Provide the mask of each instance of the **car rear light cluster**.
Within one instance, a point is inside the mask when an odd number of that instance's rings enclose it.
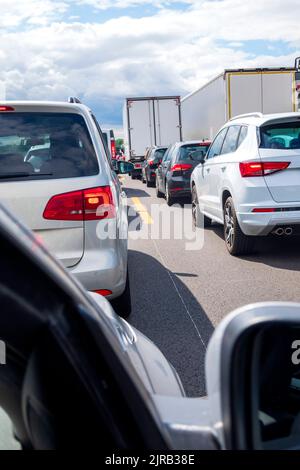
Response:
[[[111,151],[112,159],[116,159],[116,146],[115,141],[111,141]]]
[[[189,170],[193,168],[193,165],[191,164],[175,164],[171,169],[171,171],[174,175],[175,173],[182,174],[184,172]]]
[[[4,105],[0,105],[0,112],[11,112],[16,110],[13,107]]]
[[[107,289],[99,289],[101,290],[92,291],[95,293],[101,295],[105,297],[111,295],[112,293],[112,291]]]
[[[271,213],[276,212],[276,209],[274,208],[255,208],[251,211],[254,213]]]
[[[106,186],[70,192],[53,196],[48,202],[43,214],[43,217],[50,220],[83,221],[110,219],[115,217],[115,209],[112,192],[110,186]]]
[[[266,176],[279,171],[286,169],[290,164],[290,162],[279,162],[242,162],[239,164],[241,176],[244,177],[255,177]]]

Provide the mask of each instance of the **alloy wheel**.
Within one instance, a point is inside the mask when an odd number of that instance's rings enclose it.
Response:
[[[192,219],[193,229],[195,230],[197,226],[197,219],[196,221],[197,214],[197,210],[198,202],[196,193],[195,189],[193,189],[192,194]]]
[[[233,213],[231,204],[229,202],[225,207],[225,214],[224,218],[225,220],[225,238],[226,242],[230,248],[232,247],[234,242],[235,228]]]
[[[170,205],[171,201],[170,193],[169,192],[168,185],[166,182],[165,189],[165,196],[167,204]]]

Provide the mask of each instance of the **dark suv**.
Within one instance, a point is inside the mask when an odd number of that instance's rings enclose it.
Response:
[[[190,183],[191,175],[194,169],[201,161],[205,155],[211,143],[207,141],[190,141],[172,144],[167,150],[161,163],[156,172],[156,191],[157,197],[161,197],[165,196],[168,205],[172,205],[175,199],[179,199],[191,195]]]
[[[156,170],[161,162],[168,147],[159,147],[155,146],[148,149],[146,155],[146,159],[143,166],[142,171],[142,183],[146,183],[147,187],[155,185],[156,177]]]

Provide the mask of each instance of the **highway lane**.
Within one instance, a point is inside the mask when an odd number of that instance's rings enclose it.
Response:
[[[268,237],[260,240],[255,254],[241,258],[231,257],[226,250],[221,226],[216,224],[204,231],[204,247],[197,251],[186,251],[184,240],[129,240],[129,264],[133,304],[133,311],[130,322],[152,339],[161,349],[177,370],[189,396],[201,396],[205,395],[204,358],[207,344],[216,325],[233,309],[253,302],[268,301],[300,301],[300,239]],[[128,176],[123,182],[130,206],[135,206],[141,216],[141,223],[151,224],[150,212],[152,204],[166,204],[164,199],[156,199],[154,188],[148,188],[138,180],[131,180]]]

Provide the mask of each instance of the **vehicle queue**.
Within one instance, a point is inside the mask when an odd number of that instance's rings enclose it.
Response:
[[[153,110],[150,133],[153,145],[147,146],[147,156],[129,153],[129,161],[116,157],[111,131],[105,137],[93,112],[74,97],[68,103],[22,102],[3,102],[0,107],[0,200],[0,235],[3,251],[0,285],[0,298],[3,310],[0,320],[1,340],[6,343],[7,367],[0,369],[0,405],[12,419],[16,438],[23,449],[88,448],[101,442],[106,449],[258,449],[299,449],[300,373],[297,355],[300,304],[272,303],[248,306],[227,315],[217,327],[209,343],[206,354],[207,398],[188,398],[177,372],[155,344],[124,320],[131,313],[131,294],[126,233],[128,229],[126,198],[118,175],[131,174],[133,179],[140,177],[147,186],[155,185],[157,197],[164,197],[169,206],[186,198],[190,201],[194,228],[207,227],[213,222],[224,225],[224,238],[229,254],[237,256],[252,253],[258,236],[290,237],[297,234],[300,223],[299,177],[300,167],[300,113],[295,110],[265,114],[258,110],[231,117],[209,138],[182,140],[180,103],[177,96],[160,99],[127,99],[127,126],[134,103],[138,103],[138,113]],[[173,135],[165,126],[164,109],[176,111],[176,118],[172,122]],[[162,142],[163,135],[168,135],[168,146]],[[291,364],[291,347],[296,351]],[[285,372],[278,378],[278,369]]]
[[[267,115],[257,112],[234,117],[223,126],[211,144],[203,141],[181,142],[170,145],[156,164],[156,170],[152,169],[152,181],[156,188],[156,197],[165,197],[167,204],[171,205],[187,197],[192,199],[193,222],[195,227],[208,227],[213,221],[224,225],[224,239],[229,252],[233,255],[242,255],[251,253],[255,247],[255,241],[257,236],[291,236],[299,233],[300,213],[300,185],[299,181],[300,163],[300,113],[288,113]],[[154,163],[149,156],[144,162],[143,173]],[[148,155],[158,151],[154,149],[148,151]]]

